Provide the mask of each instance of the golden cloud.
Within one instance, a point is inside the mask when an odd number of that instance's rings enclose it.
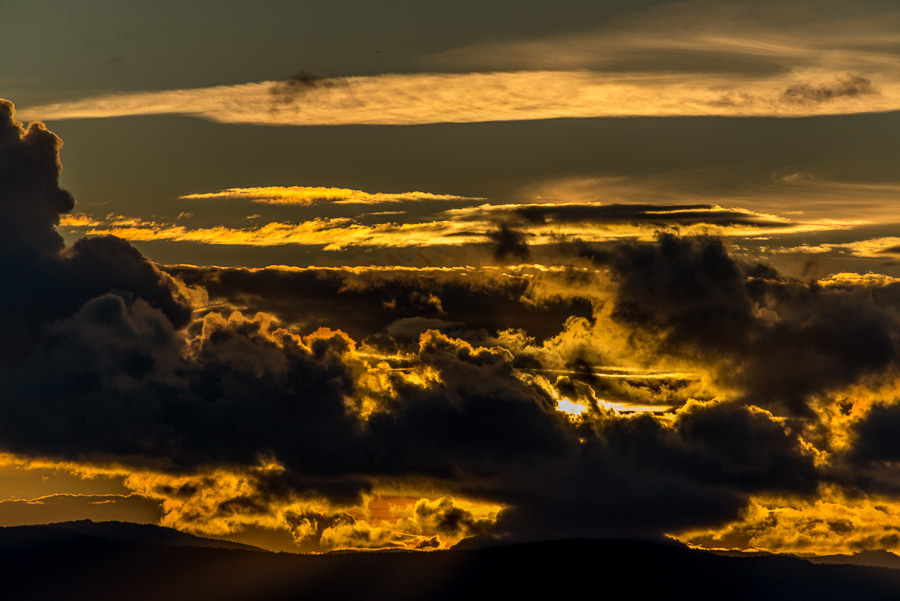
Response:
[[[794,73],[758,76],[669,73],[597,73],[584,70],[564,71],[525,71],[449,74],[434,73],[396,74],[342,78],[341,85],[317,87],[308,91],[299,102],[271,105],[273,81],[206,88],[114,94],[24,108],[17,113],[22,120],[53,120],[172,114],[198,117],[217,122],[268,125],[404,125],[548,119],[647,116],[797,117],[894,111],[900,109],[900,75],[882,75],[877,84],[878,93],[852,94],[835,93],[824,101],[797,102],[784,100],[785,91],[806,85],[814,98],[817,90],[844,89],[844,71],[805,70]]]
[[[479,197],[467,197],[414,191],[397,193],[372,193],[346,188],[293,186],[286,187],[231,188],[217,192],[192,194],[181,196],[180,199],[232,199],[249,200],[256,203],[279,205],[308,205],[323,201],[330,201],[334,204],[371,204],[430,201],[486,200]]]
[[[170,223],[117,220],[105,222],[98,220],[74,220],[65,224],[70,231],[81,231],[89,235],[111,235],[137,242],[162,241],[193,242],[212,245],[263,246],[299,245],[318,246],[329,252],[353,247],[401,248],[431,246],[458,246],[487,243],[499,225],[493,217],[525,207],[521,205],[504,205],[495,207],[489,206],[448,212],[450,218],[416,223],[390,222],[366,225],[349,218],[320,218],[299,222],[270,222],[260,226],[239,228],[225,226],[191,227]],[[644,214],[638,223],[623,220],[605,221],[583,221],[528,223],[521,225],[529,244],[536,246],[554,244],[570,239],[592,242],[626,239],[653,240],[659,231],[676,231],[682,235],[711,235],[729,237],[755,237],[782,234],[828,231],[850,228],[867,222],[825,219],[806,222],[792,222],[784,219],[738,210],[746,218],[747,223],[718,224],[704,222],[704,218],[715,219],[730,210],[715,206],[697,218],[699,222],[677,223],[680,218],[676,209],[669,211],[661,209],[655,214]],[[566,205],[543,205],[564,208]]]
[[[695,547],[710,549],[730,549],[814,555],[849,554],[867,550],[879,550],[900,551],[900,503],[895,498],[875,496],[852,496],[835,486],[822,486],[814,498],[771,496],[753,497],[740,519],[721,528],[692,530],[673,535],[673,538]]]

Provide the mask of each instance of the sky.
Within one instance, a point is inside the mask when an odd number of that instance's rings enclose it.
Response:
[[[900,263],[900,9],[894,1],[705,1],[419,2],[81,2],[0,0],[0,305],[0,526],[82,519],[136,521],[295,552],[388,548],[443,549],[469,538],[493,542],[601,536],[673,539],[701,548],[821,554],[900,549]]]

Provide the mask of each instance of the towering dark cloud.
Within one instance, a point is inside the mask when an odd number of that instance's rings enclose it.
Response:
[[[162,317],[178,328],[186,326],[191,312],[188,302],[177,292],[174,280],[161,272],[128,243],[114,238],[95,238],[82,240],[67,249],[55,229],[60,215],[72,209],[75,201],[57,182],[62,168],[57,154],[62,142],[40,123],[32,123],[26,131],[13,117],[14,111],[11,103],[3,100],[0,104],[0,212],[0,275],[4,284],[0,293],[0,334],[4,341],[0,355],[9,358],[21,357],[28,346],[41,339],[43,327],[50,322],[70,316],[89,300],[110,293],[118,294],[130,303],[139,298],[162,311]]]
[[[74,198],[57,183],[62,168],[57,155],[62,142],[41,123],[32,123],[26,131],[13,117],[15,109],[11,103],[0,100],[0,209],[4,218],[0,221],[0,252],[5,253],[29,251],[51,254],[59,252],[63,246],[63,239],[54,229],[59,222],[59,214],[70,211],[74,205]]]

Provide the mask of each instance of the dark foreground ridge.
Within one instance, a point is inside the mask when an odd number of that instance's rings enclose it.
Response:
[[[136,543],[146,543],[158,545],[219,548],[264,552],[264,550],[250,545],[218,539],[205,538],[189,534],[170,528],[147,524],[141,524],[117,521],[109,521],[95,522],[91,520],[79,520],[49,524],[48,527],[74,531],[82,534],[115,542]]]
[[[900,598],[900,570],[844,565],[816,565],[800,559],[780,556],[752,557],[726,557],[679,547],[633,541],[569,540],[428,553],[399,552],[338,554],[307,556],[243,550],[116,541],[50,525],[0,528],[0,564],[3,574],[2,599],[31,600],[196,600],[200,599],[272,601],[294,599],[438,600],[481,599],[559,599],[666,598],[750,600],[845,599],[874,601]]]

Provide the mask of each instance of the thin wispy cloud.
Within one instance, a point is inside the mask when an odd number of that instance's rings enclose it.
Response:
[[[271,88],[279,82],[265,82],[207,88],[116,94],[22,108],[19,114],[23,120],[56,120],[151,115],[180,115],[198,117],[217,122],[265,125],[404,125],[574,118],[655,116],[794,117],[900,111],[900,78],[893,74],[872,80],[872,94],[835,94],[821,102],[797,102],[785,93],[802,85],[819,90],[842,86],[847,74],[820,71],[767,77],[657,73],[606,74],[580,70],[576,71],[528,71],[452,74],[429,73],[345,78],[341,87],[319,87],[308,90],[301,102],[269,108]]]
[[[180,196],[181,199],[196,200],[208,199],[213,200],[228,200],[232,199],[247,200],[256,203],[278,205],[309,205],[329,201],[334,204],[372,204],[426,201],[443,201],[486,200],[480,197],[469,197],[413,191],[398,193],[371,193],[359,190],[329,187],[316,187],[293,186],[289,187],[273,187],[231,188],[217,192],[192,194]]]
[[[469,244],[494,243],[509,239],[520,258],[526,258],[525,245],[552,245],[568,239],[586,242],[600,242],[625,238],[652,239],[661,231],[677,231],[685,235],[700,234],[741,237],[840,230],[868,223],[864,221],[819,220],[797,221],[740,209],[729,209],[713,205],[670,206],[656,205],[618,205],[598,203],[570,203],[564,204],[486,205],[450,210],[434,215],[432,220],[408,222],[390,221],[368,225],[349,218],[320,218],[297,222],[275,221],[252,227],[192,227],[175,223],[130,221],[121,219],[101,220],[78,215],[63,220],[61,224],[70,231],[91,235],[112,235],[131,241],[170,241],[239,246],[273,246],[294,245],[317,246],[330,251],[356,247],[400,248],[434,246],[461,246]]]
[[[900,184],[894,182],[848,181],[827,178],[804,172],[775,173],[742,181],[732,174],[718,174],[701,169],[693,171],[675,172],[643,177],[570,177],[529,184],[518,192],[519,198],[528,203],[589,203],[602,200],[608,203],[674,205],[700,204],[713,205],[794,220],[843,223],[861,225],[867,222],[900,222],[900,208],[896,201],[900,193]]]
[[[897,72],[896,56],[900,49],[900,12],[894,6],[878,11],[856,11],[835,3],[811,2],[742,2],[692,0],[660,6],[633,14],[621,20],[583,31],[526,39],[481,42],[444,51],[429,58],[432,64],[456,69],[489,70],[550,69],[559,70],[585,69],[611,73],[693,73],[700,77],[713,74],[753,77],[762,74],[798,74],[809,71],[831,72],[837,75],[852,72],[867,76]],[[864,84],[856,92],[873,92],[869,85]]]

